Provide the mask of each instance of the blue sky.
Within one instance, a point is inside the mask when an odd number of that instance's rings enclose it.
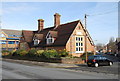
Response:
[[[54,25],[54,19],[53,15],[56,13],[62,14],[61,15],[61,23],[65,23],[73,21],[80,19],[83,23],[84,25],[84,15],[87,14],[89,15],[87,19],[87,28],[91,36],[95,42],[96,43],[104,43],[104,44],[108,43],[110,37],[115,37],[115,39],[118,35],[118,3],[116,2],[4,2],[2,5],[2,28],[5,29],[25,30],[37,30],[37,20],[40,19],[44,19],[45,21],[45,27],[50,27]]]

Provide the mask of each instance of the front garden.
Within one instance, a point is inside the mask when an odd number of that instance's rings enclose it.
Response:
[[[65,50],[61,50],[57,51],[53,49],[49,50],[42,50],[32,49],[28,51],[22,49],[18,49],[18,50],[15,51],[15,50],[12,51],[2,50],[2,57],[5,58],[13,59],[26,60],[34,61],[47,62],[62,63],[72,63],[77,64],[84,63],[83,59],[84,61],[85,59],[85,54],[82,55],[80,59],[80,57],[76,57],[69,55],[67,51],[64,49]],[[91,55],[93,54],[88,54]]]

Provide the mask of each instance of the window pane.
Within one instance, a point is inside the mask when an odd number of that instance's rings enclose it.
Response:
[[[80,42],[79,45],[80,47]]]
[[[8,41],[8,44],[15,44],[15,41]]]
[[[76,42],[78,39],[78,37],[76,37]]]
[[[6,41],[1,41],[2,44],[6,44]]]
[[[76,46],[78,46],[78,43],[76,43]]]
[[[81,48],[81,51],[83,51],[83,48]]]
[[[81,48],[79,46],[79,51],[81,51]]]
[[[83,38],[81,36],[81,41],[83,41]]]
[[[83,43],[81,43],[81,46],[83,46]]]
[[[52,38],[51,41],[50,43],[52,43]]]
[[[16,41],[16,44],[19,44],[19,41]]]
[[[78,51],[78,47],[77,46],[76,51]]]
[[[80,38],[79,36],[79,40],[80,42]]]

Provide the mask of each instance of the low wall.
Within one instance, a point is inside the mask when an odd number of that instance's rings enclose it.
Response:
[[[85,62],[80,58],[62,58],[61,62],[63,63],[72,64],[83,64]]]
[[[13,59],[22,60],[26,60],[33,61],[44,62],[57,63],[70,64],[83,64],[85,62],[80,58],[50,58],[48,59],[36,57],[29,58],[31,57],[19,57],[13,56],[11,57],[2,57],[5,58]]]

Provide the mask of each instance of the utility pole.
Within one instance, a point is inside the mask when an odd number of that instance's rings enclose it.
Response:
[[[85,14],[85,49],[86,59],[86,63],[88,58],[87,51],[87,28],[86,30],[87,26],[87,21],[86,23],[87,19],[87,16],[89,16]]]

